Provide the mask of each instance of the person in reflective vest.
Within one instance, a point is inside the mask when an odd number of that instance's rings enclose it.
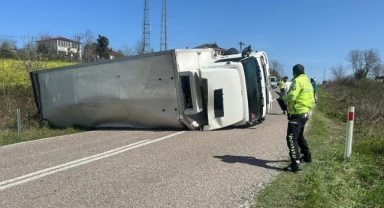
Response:
[[[280,97],[283,97],[286,92],[284,90],[284,82],[283,78],[281,78],[279,83],[280,93]]]
[[[293,67],[293,75],[294,77],[288,92],[283,96],[283,100],[288,103],[288,126],[286,139],[289,150],[289,154],[291,159],[291,164],[283,170],[295,172],[301,170],[300,162],[311,162],[312,160],[311,153],[305,138],[304,137],[304,131],[305,125],[309,118],[309,113],[312,108],[314,103],[313,96],[313,88],[308,77],[304,74],[304,65],[298,64]],[[301,152],[304,156],[300,158]]]

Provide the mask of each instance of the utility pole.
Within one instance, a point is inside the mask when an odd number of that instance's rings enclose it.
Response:
[[[142,45],[143,45],[141,49],[142,50],[141,53],[146,53],[150,52],[150,33],[151,27],[150,29],[149,13],[149,9],[148,0],[144,0],[144,12],[143,17],[142,34]]]
[[[241,54],[242,50],[242,46],[246,45],[241,41],[238,43],[240,46],[240,51],[239,51]]]
[[[324,69],[323,82],[325,81],[325,69]]]
[[[161,36],[160,47],[160,51],[167,50],[168,43],[167,36],[167,0],[162,0],[162,8],[161,25]]]

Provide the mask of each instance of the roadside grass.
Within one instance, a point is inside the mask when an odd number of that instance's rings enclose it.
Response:
[[[11,130],[0,131],[0,146],[8,145],[22,142],[35,140],[43,138],[72,134],[76,133],[81,132],[81,130],[73,128],[61,129],[54,129],[46,126],[40,127],[35,126],[37,127],[30,127],[24,130],[23,130],[21,139],[18,135],[17,131]]]
[[[344,161],[345,141],[346,123],[329,116],[335,104],[333,95],[319,86],[318,93],[318,103],[315,109],[306,133],[306,137],[312,152],[313,162],[302,164],[303,171],[296,173],[282,173],[257,196],[255,207],[331,207],[384,207],[384,139],[379,137],[367,137],[361,136],[365,134],[355,134],[353,139],[352,156],[349,161]],[[347,109],[344,110],[345,121],[347,117]]]
[[[51,128],[44,122],[40,123],[37,114],[37,108],[35,102],[33,91],[30,80],[28,70],[42,70],[56,67],[77,64],[72,62],[52,61],[29,62],[30,69],[26,70],[21,60],[4,59],[0,59],[0,146],[31,140],[80,132],[82,130],[73,128],[65,129],[57,129]],[[17,130],[16,110],[20,109],[22,128],[22,137],[18,139]]]

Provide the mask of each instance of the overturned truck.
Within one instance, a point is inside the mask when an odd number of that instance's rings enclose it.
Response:
[[[251,52],[249,47],[247,52],[226,56],[217,56],[212,49],[178,49],[96,62],[36,71],[30,73],[37,107],[40,118],[47,121],[51,126],[62,128],[71,127],[96,128],[112,127],[123,128],[141,128],[152,129],[156,128],[202,130],[206,131],[219,129],[231,126],[251,126],[263,121],[271,108],[271,94],[269,90],[269,66],[267,57],[264,52]]]

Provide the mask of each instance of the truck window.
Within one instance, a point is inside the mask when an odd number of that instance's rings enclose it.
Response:
[[[251,57],[241,61],[242,65],[243,65],[246,82],[247,94],[248,99],[249,115],[249,121],[252,122],[257,120],[261,118],[262,114],[262,107],[261,86],[260,81],[259,66],[257,60],[253,57]]]

